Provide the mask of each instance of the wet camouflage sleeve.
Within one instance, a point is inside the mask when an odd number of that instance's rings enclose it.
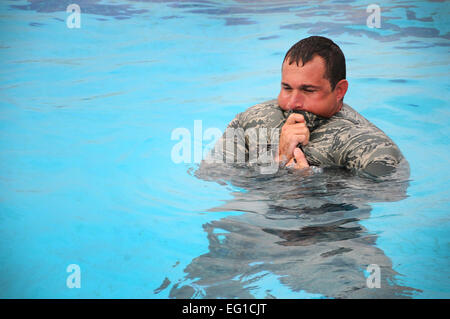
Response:
[[[302,148],[310,165],[320,167],[328,167],[339,166],[360,173],[376,176],[386,175],[395,169],[403,157],[395,143],[380,130],[345,103],[340,112],[329,119],[321,118],[309,112],[298,112],[304,115],[310,132],[310,140],[307,146]],[[267,144],[268,148],[278,150],[279,135],[282,127],[290,113],[282,110],[278,105],[276,99],[254,106],[239,114],[231,121],[222,137],[216,144],[214,155],[215,160],[235,164],[253,162],[258,155],[262,144]]]
[[[224,162],[234,164],[242,164],[251,162],[256,163],[262,152],[277,149],[280,130],[285,121],[282,111],[274,101],[270,101],[265,103],[255,105],[244,112],[237,114],[235,118],[230,122],[222,136],[217,142],[209,158],[219,162]]]
[[[350,170],[359,171],[374,176],[378,176],[387,175],[396,168],[401,158],[401,153],[395,144],[382,132],[376,128],[360,125],[344,128],[337,133],[334,146],[336,165],[345,167]]]
[[[242,113],[239,113],[228,125],[225,131],[220,139],[216,143],[214,149],[210,153],[206,160],[210,162],[236,164],[234,163],[242,162],[244,163],[248,161],[248,152],[243,129],[241,126],[239,119]]]

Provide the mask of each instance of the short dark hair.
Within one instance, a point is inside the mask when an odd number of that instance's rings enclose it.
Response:
[[[346,78],[346,68],[345,57],[338,45],[337,45],[331,40],[325,37],[317,36],[312,36],[301,40],[292,46],[287,52],[283,61],[283,64],[289,57],[289,65],[296,61],[298,67],[300,60],[303,65],[313,59],[316,54],[324,59],[326,68],[325,77],[329,80],[332,91],[339,81]]]

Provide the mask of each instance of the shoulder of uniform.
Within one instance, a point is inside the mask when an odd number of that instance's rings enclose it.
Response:
[[[246,109],[242,114],[247,114],[249,115],[261,112],[272,109],[279,109],[278,103],[276,99],[274,99],[268,101],[256,104]]]
[[[346,121],[354,124],[371,125],[370,121],[369,121],[358,112],[347,104],[345,103],[344,102],[343,106],[340,111],[333,116],[332,119],[339,120],[344,120]]]
[[[280,120],[284,118],[281,110],[276,99],[275,99],[257,104],[250,107],[246,110],[244,112],[240,113],[239,120],[241,124],[244,128],[248,128],[268,124],[266,125],[273,126],[272,122]]]
[[[342,145],[360,145],[354,141],[358,141],[361,139],[368,141],[379,142],[389,140],[389,138],[385,133],[347,104],[344,104],[341,110],[328,120],[325,124],[315,131],[315,133],[325,134],[329,134],[330,136],[334,136],[335,143]]]

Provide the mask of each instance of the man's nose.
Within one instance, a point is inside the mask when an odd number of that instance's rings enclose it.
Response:
[[[304,105],[304,97],[302,93],[296,90],[291,94],[291,95],[288,106],[289,109],[296,110],[302,110]]]

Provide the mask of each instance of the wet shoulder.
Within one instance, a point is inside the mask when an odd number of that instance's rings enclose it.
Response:
[[[246,130],[247,129],[257,127],[266,127],[270,128],[281,127],[285,120],[282,110],[280,108],[276,99],[274,99],[261,103],[257,104],[249,108],[245,111],[240,114],[239,118],[240,126]]]
[[[397,149],[397,147],[393,141],[380,129],[348,105],[344,105],[341,111],[331,118],[324,128],[324,136],[329,132],[333,135],[333,144],[332,148],[339,153],[345,150],[349,152],[353,150],[364,149],[368,152],[372,147],[374,151],[384,145],[384,149],[391,148]]]
[[[354,135],[360,134],[362,132],[370,132],[380,134],[385,134],[380,130],[375,125],[365,118],[355,110],[348,105],[344,104],[341,110],[319,127],[314,133],[318,135],[334,135],[338,134],[342,136],[344,135],[348,138]]]
[[[342,151],[342,146],[352,144],[356,147],[359,143],[353,143],[357,140],[361,139],[367,141],[379,142],[389,140],[386,134],[348,105],[345,103],[341,110],[328,120],[311,134],[311,139],[315,142],[319,142],[328,145],[330,151]]]
[[[359,113],[351,107],[348,105],[344,103],[344,104],[341,110],[337,113],[330,119],[329,123],[335,125],[344,125],[353,126],[357,125],[368,126],[373,126],[373,124],[365,118]]]

